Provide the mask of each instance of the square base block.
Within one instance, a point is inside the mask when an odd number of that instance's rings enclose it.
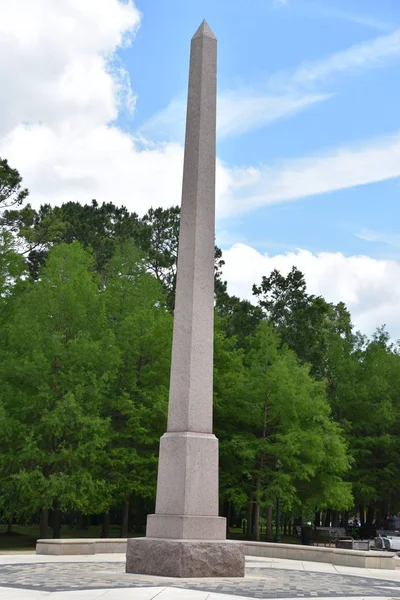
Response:
[[[191,578],[210,577],[244,577],[245,569],[245,560],[244,547],[239,543],[232,541],[175,540],[167,539],[139,538],[129,538],[127,543],[126,572],[130,573],[169,577]]]
[[[213,516],[172,515],[166,514],[151,514],[147,518],[146,536],[150,538],[173,539],[205,540],[210,541],[217,540],[222,541],[226,541],[226,519],[223,517]]]

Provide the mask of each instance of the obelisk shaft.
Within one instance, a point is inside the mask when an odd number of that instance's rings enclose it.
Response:
[[[169,404],[167,434],[161,437],[155,514],[148,516],[146,536],[162,538],[225,540],[226,526],[225,519],[218,517],[218,440],[212,433],[213,391],[213,342],[215,199],[216,137],[216,38],[204,20],[191,40],[191,47],[180,227]]]
[[[207,24],[203,23],[192,39],[190,63],[182,194],[175,308],[168,421],[168,431],[185,431],[212,433],[214,276],[215,210],[216,120],[216,58],[217,42]]]

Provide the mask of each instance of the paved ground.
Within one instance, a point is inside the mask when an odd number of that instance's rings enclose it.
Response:
[[[400,570],[386,571],[349,568],[317,563],[248,557],[246,564],[246,577],[242,579],[217,579],[185,580],[133,575],[124,573],[124,555],[99,555],[87,557],[53,557],[29,555],[1,555],[0,560],[0,600],[93,600],[97,599],[106,600],[149,600],[153,598],[160,600],[224,600],[244,598],[336,598],[395,598],[400,600]]]

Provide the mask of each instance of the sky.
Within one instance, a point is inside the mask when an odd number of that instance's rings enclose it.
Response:
[[[309,293],[320,294],[332,302],[344,301],[350,309],[355,327],[368,335],[385,323],[392,337],[400,339],[400,127],[398,105],[400,94],[400,0],[233,0],[29,0],[0,0],[0,154],[19,170],[30,190],[29,202],[36,207],[44,203],[110,201],[143,215],[151,207],[180,204],[190,38],[205,17],[218,39],[217,191],[216,242],[223,250],[229,292],[252,300],[251,287],[276,267],[286,274],[294,264],[305,273]]]

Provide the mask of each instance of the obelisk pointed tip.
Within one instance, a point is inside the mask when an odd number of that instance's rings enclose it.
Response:
[[[205,19],[204,19],[195,33],[192,38],[193,39],[204,36],[209,37],[213,39],[216,39],[216,37]]]

